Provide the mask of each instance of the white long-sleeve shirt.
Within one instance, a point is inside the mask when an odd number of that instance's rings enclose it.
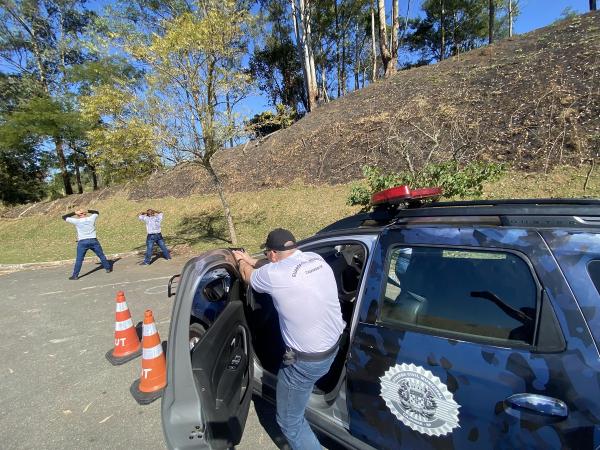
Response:
[[[146,225],[147,233],[152,234],[161,233],[161,222],[163,217],[163,213],[159,213],[152,216],[144,215],[146,214],[139,215],[139,220],[143,221]]]
[[[95,224],[98,214],[94,213],[88,216],[79,218],[73,217],[68,217],[64,220],[75,225],[77,232],[77,240],[89,239],[93,239],[97,237],[96,232],[96,228]]]

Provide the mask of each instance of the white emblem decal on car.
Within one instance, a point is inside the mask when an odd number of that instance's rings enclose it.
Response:
[[[454,401],[453,396],[439,378],[429,371],[413,364],[398,364],[389,368],[381,378],[381,396],[392,413],[404,424],[414,430],[430,436],[441,436],[450,433],[454,428],[459,427],[458,413],[459,405]]]

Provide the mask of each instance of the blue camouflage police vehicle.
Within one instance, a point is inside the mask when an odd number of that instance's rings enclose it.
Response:
[[[298,244],[301,250],[319,253],[334,268],[346,327],[336,360],[328,373],[315,386],[305,415],[315,430],[348,448],[405,449],[482,449],[486,448],[597,449],[600,439],[600,201],[580,199],[506,200],[452,202],[426,202],[428,197],[439,195],[439,190],[412,190],[402,185],[373,195],[374,210],[342,219]],[[210,251],[190,260],[182,271],[174,303],[168,345],[168,382],[162,401],[163,430],[168,448],[228,448],[240,442],[253,392],[273,402],[277,373],[284,350],[276,313],[269,297],[249,290],[240,279],[230,249]]]

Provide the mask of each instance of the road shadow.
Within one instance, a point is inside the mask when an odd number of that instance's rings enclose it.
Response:
[[[280,449],[288,450],[290,447],[278,424],[276,420],[276,409],[274,405],[268,402],[257,395],[253,395],[252,400],[254,404],[254,408],[260,424],[267,433],[275,445]]]
[[[287,450],[291,449],[276,420],[276,407],[256,394],[251,398],[254,404],[254,408],[260,424],[267,433],[275,445],[280,449]],[[328,437],[319,433],[311,427],[315,433],[322,446],[328,450],[344,450],[345,448]]]
[[[100,270],[104,268],[100,262],[96,262],[96,267],[88,271],[83,274],[80,274],[78,278],[82,278]],[[122,258],[116,258],[112,260],[108,259],[109,265],[110,263],[111,268],[114,268],[115,263],[119,261]]]

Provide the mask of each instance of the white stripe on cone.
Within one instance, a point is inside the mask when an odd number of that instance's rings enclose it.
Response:
[[[131,319],[131,318],[124,321],[120,321],[115,322],[115,331],[123,331],[131,327],[133,327],[133,323]]]
[[[144,324],[143,327],[143,336],[151,336],[157,333],[157,330],[154,322],[150,324]]]
[[[162,354],[162,346],[163,345],[159,344],[154,347],[146,349],[145,347],[143,350],[143,359],[152,359],[156,358]]]
[[[116,312],[122,312],[128,310],[127,303],[125,302],[117,302],[116,305]]]

